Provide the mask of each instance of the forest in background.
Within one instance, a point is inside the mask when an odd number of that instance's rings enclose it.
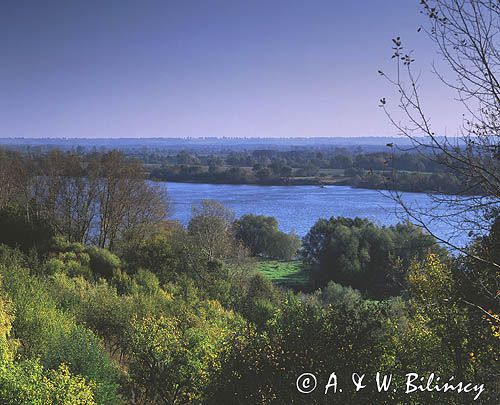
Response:
[[[425,375],[433,372],[445,379],[453,375],[457,381],[472,381],[486,384],[479,402],[492,403],[499,401],[497,380],[500,333],[496,317],[496,301],[482,292],[482,286],[495,287],[497,273],[494,266],[463,255],[451,256],[433,237],[407,222],[383,228],[363,219],[320,218],[301,242],[295,235],[281,232],[275,218],[253,215],[238,217],[217,201],[205,201],[195,207],[187,228],[168,219],[168,200],[147,178],[141,164],[116,151],[99,154],[76,154],[54,151],[48,154],[24,158],[12,152],[0,153],[0,273],[1,277],[0,396],[2,403],[257,403],[321,403],[328,399],[321,390],[302,397],[295,388],[297,376],[308,370],[325,379],[335,370],[341,386],[349,386],[351,373],[393,373],[395,392],[378,393],[374,383],[358,393],[347,389],[334,398],[347,403],[463,402],[472,400],[473,395],[431,392],[404,393],[404,375],[410,371]],[[293,290],[275,285],[257,270],[261,260],[294,258],[302,262],[310,282]],[[498,262],[500,232],[498,219],[487,236],[475,240],[466,251]]]
[[[381,97],[378,105],[413,151],[446,168],[444,173],[458,177],[465,199],[450,195],[430,195],[434,207],[448,207],[433,218],[447,221],[457,233],[468,233],[472,242],[463,248],[432,234],[423,213],[405,203],[396,189],[391,196],[412,222],[382,228],[361,218],[320,218],[303,239],[281,232],[274,218],[250,215],[239,218],[217,201],[204,201],[196,207],[186,228],[168,219],[168,200],[148,178],[147,165],[113,150],[58,150],[54,145],[0,153],[0,394],[1,403],[75,404],[220,403],[323,403],[335,401],[348,404],[467,403],[500,403],[500,281],[500,94],[498,38],[500,31],[500,8],[497,0],[420,0],[421,12],[429,24],[415,28],[430,38],[448,70],[434,72],[463,105],[464,113],[457,124],[460,141],[437,135],[420,89],[421,70],[399,36],[392,39],[393,70],[377,72],[395,91],[396,99]],[[307,283],[290,289],[272,284],[269,273],[279,258],[301,262],[309,276]],[[360,391],[346,389],[325,395],[323,390],[331,372],[336,372],[339,387],[349,387],[351,374],[393,374],[390,390],[379,393],[373,381]],[[449,392],[423,388],[408,393],[403,378],[408,373],[417,373],[424,380],[432,375],[457,386]],[[320,388],[306,396],[297,392],[297,377],[307,372],[316,374]],[[485,385],[482,392],[457,392],[468,383]],[[254,171],[272,170],[273,159]],[[269,263],[265,272],[261,261]]]
[[[93,153],[103,153],[114,145],[126,155],[140,161],[152,180],[159,181],[189,182],[223,184],[296,185],[349,185],[354,187],[376,189],[392,189],[404,191],[470,195],[485,192],[479,187],[468,184],[465,177],[446,166],[446,155],[435,158],[433,149],[412,148],[404,138],[347,138],[339,140],[335,138],[287,139],[232,139],[205,138],[186,140],[168,139],[162,142],[149,139],[129,140],[98,139],[94,142],[76,139],[45,141],[33,139],[4,139],[0,141],[9,150],[35,156],[47,154],[52,150],[62,150],[76,154]],[[457,148],[461,145],[457,139]]]
[[[152,180],[184,182],[275,185],[348,185],[361,188],[380,189],[465,195],[485,192],[479,187],[473,187],[466,182],[464,177],[444,165],[444,156],[441,157],[443,164],[426,153],[391,151],[394,145],[390,143],[385,147],[388,151],[367,153],[357,148],[353,150],[342,148],[318,151],[313,149],[286,151],[267,149],[239,152],[228,150],[224,153],[214,154],[201,154],[186,150],[171,154],[161,151],[130,154],[144,162]]]

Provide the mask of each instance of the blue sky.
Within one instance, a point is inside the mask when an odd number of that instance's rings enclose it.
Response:
[[[45,1],[1,0],[0,7],[0,137],[136,137],[251,136],[270,137],[297,136],[363,136],[396,134],[377,105],[380,97],[395,101],[395,92],[376,74],[379,68],[390,70],[391,38],[400,35],[415,54],[425,81],[423,91],[437,131],[455,132],[461,110],[450,99],[454,96],[429,73],[432,61],[438,58],[434,46],[424,34],[415,31],[426,20],[419,12],[418,0],[323,1],[227,0],[130,1],[126,0]]]

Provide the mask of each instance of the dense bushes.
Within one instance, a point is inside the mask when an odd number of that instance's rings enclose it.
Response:
[[[37,359],[29,357],[18,361],[17,356],[18,349],[23,341],[19,337],[19,330],[11,321],[16,319],[13,314],[15,307],[7,301],[2,291],[0,299],[0,399],[3,404],[33,403],[68,404],[76,403],[83,404],[95,404],[95,383],[86,381],[82,376],[72,374],[67,366],[62,362],[47,371]],[[13,330],[16,334],[16,339],[11,336]],[[20,313],[16,315],[22,317],[26,314]]]
[[[119,258],[108,250],[94,246],[86,246],[80,243],[70,243],[59,237],[53,239],[49,256],[44,265],[43,273],[48,274],[65,273],[71,276],[82,276],[88,279],[103,277],[107,279],[111,279],[114,273],[121,268],[121,262]]]
[[[59,366],[56,370],[45,370],[41,364],[35,360],[26,360],[16,363],[10,363],[4,364],[0,370],[0,398],[5,405],[16,405],[21,403],[32,404],[59,404],[63,405],[78,404],[87,405],[103,403],[95,399],[93,392],[94,384],[87,382],[82,376],[75,376],[70,373],[67,366],[63,365]]]
[[[311,294],[295,294],[278,290],[263,276],[226,268],[223,263],[214,277],[210,277],[210,262],[202,261],[166,283],[161,283],[151,271],[122,264],[131,274],[115,268],[109,281],[93,273],[90,278],[66,270],[73,266],[70,259],[49,274],[44,273],[47,266],[43,259],[38,268],[30,267],[28,258],[18,251],[2,247],[0,257],[3,296],[0,302],[0,400],[5,403],[45,401],[49,403],[120,403],[121,399],[155,403],[173,402],[232,403],[300,402],[305,399],[294,389],[296,377],[304,372],[314,372],[319,378],[318,384],[324,384],[332,371],[337,372],[340,386],[349,387],[351,373],[393,372],[396,392],[378,393],[374,384],[357,393],[347,389],[335,395],[335,399],[347,403],[406,402],[403,377],[408,372],[427,373],[429,369],[446,378],[452,374],[466,380],[487,380],[498,357],[494,349],[498,339],[488,322],[461,300],[465,293],[458,274],[452,273],[449,259],[443,260],[431,253],[414,262],[408,254],[409,268],[405,276],[405,296],[378,301],[370,300],[359,291],[333,282]],[[370,235],[372,241],[387,241],[388,235],[375,237],[380,230],[366,221],[335,219],[321,225],[328,231],[330,227],[355,228],[349,241],[360,235]],[[436,392],[415,394],[412,399],[425,402],[453,403],[453,396]],[[84,259],[85,251],[74,245],[58,252],[50,252],[46,261],[60,254],[77,253]],[[307,403],[321,403],[327,398],[321,389],[307,397]],[[481,395],[485,402],[495,402],[495,392],[491,389]],[[408,226],[400,226],[398,233],[410,232]],[[200,266],[208,267],[200,274]]]
[[[207,385],[220,373],[223,353],[231,349],[228,345],[243,326],[242,320],[231,311],[225,311],[217,302],[207,301],[194,308],[187,318],[183,319],[173,314],[169,317],[161,316],[157,318],[148,317],[133,323],[128,344],[131,357],[130,369],[131,375],[143,391],[144,396],[155,403],[197,402],[204,398]]]
[[[62,364],[66,364],[71,372],[83,376],[87,379],[95,382],[94,394],[97,401],[102,402],[113,401],[117,399],[118,373],[114,365],[107,357],[103,351],[102,344],[93,332],[75,323],[74,319],[67,313],[61,310],[54,299],[49,293],[46,280],[35,277],[29,275],[28,271],[19,265],[11,264],[8,268],[0,264],[0,272],[4,281],[4,287],[13,303],[13,309],[16,315],[12,323],[16,336],[22,343],[21,351],[25,356],[32,357],[40,356],[41,362],[46,368],[55,370]]]
[[[374,297],[385,297],[398,294],[405,288],[404,273],[412,260],[421,260],[429,250],[441,251],[432,237],[424,233],[418,228],[408,223],[404,223],[389,227],[379,227],[367,220],[358,218],[353,219],[338,217],[333,217],[328,220],[324,219],[318,220],[303,240],[303,255],[305,262],[311,266],[316,283],[321,286],[330,280],[359,289]]]
[[[276,287],[269,279],[255,272],[251,256],[293,258],[300,244],[296,237],[279,231],[276,219],[249,215],[235,221],[234,213],[215,201],[205,201],[194,208],[192,220],[186,228],[174,223],[162,223],[129,244],[121,237],[105,243],[110,249],[75,241],[60,232],[56,238],[40,233],[32,240],[8,236],[9,227],[0,228],[0,237],[12,246],[0,245],[0,403],[84,404],[157,403],[323,403],[333,398],[343,403],[458,403],[453,395],[436,392],[419,392],[410,397],[405,395],[403,377],[407,372],[438,373],[443,380],[452,376],[463,381],[489,381],[498,363],[499,328],[494,299],[478,300],[468,288],[471,282],[494,288],[497,272],[491,264],[451,257],[437,247],[434,240],[408,223],[383,228],[363,219],[334,218],[319,220],[303,240],[302,256],[318,289],[311,293],[287,291]],[[377,372],[393,372],[395,391],[379,394],[373,384],[359,392],[347,389],[327,398],[323,388],[306,397],[295,391],[295,379],[304,372],[314,372],[322,385],[332,372],[337,372],[340,386],[349,387],[352,372],[373,376]],[[470,245],[471,252],[496,259],[498,255],[498,221],[490,234]],[[23,221],[24,211],[4,209],[3,223]],[[480,398],[485,403],[498,403],[498,393],[489,387]],[[469,302],[479,302],[489,311],[479,311]],[[472,399],[464,394],[460,401]]]

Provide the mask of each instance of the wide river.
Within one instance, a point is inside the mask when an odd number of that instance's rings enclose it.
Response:
[[[387,192],[376,190],[351,188],[347,186],[329,186],[322,188],[315,186],[269,186],[247,185],[225,185],[182,183],[158,183],[166,189],[173,207],[171,217],[185,224],[189,222],[193,205],[205,199],[217,200],[233,210],[238,217],[247,213],[271,216],[277,218],[281,230],[288,232],[293,231],[303,237],[319,218],[328,218],[332,216],[357,217],[367,218],[380,225],[393,225],[402,220],[404,216],[395,201],[388,196]],[[431,205],[431,201],[428,195],[421,193],[405,193],[404,198],[416,207],[428,209]],[[441,237],[449,237],[452,231],[446,223],[433,223],[429,228]],[[454,242],[462,245],[467,242],[467,236],[453,238]],[[440,212],[434,209],[434,214]]]

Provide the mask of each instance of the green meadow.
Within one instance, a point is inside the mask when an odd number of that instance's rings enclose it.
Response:
[[[258,270],[273,282],[278,285],[289,287],[295,287],[307,284],[309,277],[307,273],[303,268],[302,262],[298,260],[287,261],[273,260],[260,261],[258,265]]]

